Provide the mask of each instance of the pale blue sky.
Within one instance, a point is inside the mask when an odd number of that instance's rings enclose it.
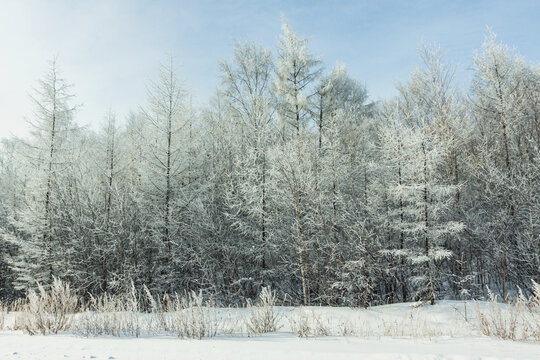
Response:
[[[448,1],[271,1],[240,0],[230,1],[133,1],[0,0],[0,138],[10,134],[25,135],[27,127],[23,119],[32,116],[28,93],[47,68],[47,61],[56,55],[65,77],[74,84],[78,103],[84,104],[77,116],[78,122],[97,128],[109,106],[122,118],[145,101],[145,84],[156,75],[159,64],[172,52],[181,64],[180,76],[193,91],[195,103],[204,104],[219,83],[218,61],[230,57],[234,40],[251,40],[273,49],[280,32],[280,15],[285,14],[295,32],[310,39],[310,48],[314,54],[322,56],[328,70],[338,61],[346,65],[351,75],[365,84],[373,101],[395,95],[394,84],[399,80],[406,80],[411,70],[419,64],[417,49],[421,41],[438,42],[446,52],[448,60],[456,65],[458,83],[465,84],[470,76],[473,52],[480,47],[486,32],[486,26],[490,26],[506,44],[516,47],[527,60],[537,64],[540,59],[540,1]]]

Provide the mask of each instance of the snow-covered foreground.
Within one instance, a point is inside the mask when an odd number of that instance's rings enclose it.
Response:
[[[233,359],[237,360],[256,359],[333,360],[346,359],[435,359],[439,360],[448,359],[540,359],[540,348],[539,344],[497,340],[485,338],[456,338],[429,340],[395,339],[390,338],[370,339],[363,339],[348,337],[329,337],[310,339],[304,339],[276,334],[252,338],[224,337],[201,340],[180,340],[172,338],[85,338],[68,335],[60,335],[43,337],[18,334],[1,334],[0,339],[0,359],[177,359]]]
[[[139,337],[83,337],[76,330],[57,335],[39,336],[30,336],[19,331],[9,330],[0,332],[0,359],[233,359],[237,360],[252,359],[330,359],[441,359],[540,359],[540,343],[519,341],[501,340],[482,336],[476,328],[472,304],[467,305],[467,313],[463,302],[443,301],[436,305],[416,307],[411,304],[397,304],[360,309],[316,307],[300,308],[276,308],[280,318],[279,330],[270,334],[250,335],[242,331],[241,319],[249,317],[248,309],[215,309],[222,319],[238,325],[230,335],[222,333],[217,336],[200,340],[182,340],[170,335],[156,334]],[[302,317],[309,319],[310,325],[323,324],[330,336],[315,336],[312,332],[309,338],[299,338],[294,326]],[[9,328],[16,314],[8,314],[6,329]]]

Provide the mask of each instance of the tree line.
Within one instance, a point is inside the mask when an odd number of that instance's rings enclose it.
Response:
[[[319,57],[312,54],[307,40],[294,33],[285,21],[275,52],[253,43],[235,43],[231,60],[220,62],[221,84],[206,106],[194,108],[187,86],[180,80],[173,58],[161,66],[159,76],[148,85],[147,102],[129,114],[121,127],[113,110],[107,111],[101,131],[94,131],[77,126],[75,101],[71,85],[62,77],[55,60],[32,96],[34,107],[29,138],[2,139],[0,155],[0,298],[17,298],[39,282],[47,288],[57,277],[69,282],[82,294],[120,293],[145,284],[153,293],[169,293],[201,289],[227,305],[255,297],[263,286],[270,286],[293,303],[364,306],[402,301],[484,297],[488,288],[504,297],[519,291],[531,292],[531,280],[540,281],[540,69],[528,63],[489,33],[473,61],[473,76],[468,89],[462,90],[454,82],[454,66],[447,64],[437,46],[425,46],[420,49],[421,66],[414,70],[406,82],[397,84],[398,95],[385,101],[369,102],[366,88],[350,76],[342,64],[326,71]]]

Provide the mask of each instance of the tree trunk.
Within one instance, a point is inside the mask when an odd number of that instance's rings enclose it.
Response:
[[[424,160],[424,165],[423,169],[424,175],[424,185],[423,189],[424,211],[424,254],[427,258],[425,262],[425,274],[427,282],[428,290],[428,294],[431,305],[434,305],[435,300],[434,299],[433,287],[431,275],[430,271],[429,250],[429,245],[428,228],[429,224],[428,219],[428,201],[427,178],[427,156],[424,142],[422,142],[422,149]]]

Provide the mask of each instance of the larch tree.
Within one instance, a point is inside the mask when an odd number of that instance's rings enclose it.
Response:
[[[399,106],[396,110],[401,130],[396,134],[398,138],[387,142],[394,145],[388,150],[397,152],[394,157],[397,161],[397,183],[393,180],[393,196],[399,203],[399,215],[400,243],[399,256],[404,250],[409,261],[417,265],[422,265],[423,269],[413,280],[418,298],[427,298],[433,305],[437,290],[440,286],[441,277],[438,272],[441,260],[448,259],[452,254],[447,240],[457,238],[464,228],[463,223],[448,216],[450,208],[455,201],[455,194],[459,186],[440,173],[440,169],[447,155],[437,129],[450,119],[444,106],[445,74],[438,65],[439,58],[425,49],[424,54],[425,67],[414,71],[408,83],[400,86]]]
[[[10,266],[17,254],[17,248],[13,244],[14,240],[20,236],[19,230],[17,225],[19,221],[19,215],[24,206],[24,200],[26,189],[26,168],[22,166],[24,158],[22,155],[22,149],[25,145],[18,139],[2,139],[0,146],[0,254],[0,297],[7,298],[12,298],[17,295],[12,286],[12,283],[15,279],[15,274]]]
[[[31,97],[34,104],[34,116],[30,123],[32,127],[32,135],[25,154],[30,168],[31,168],[26,202],[27,206],[20,214],[21,235],[18,239],[20,252],[14,268],[18,275],[16,288],[34,287],[37,281],[46,286],[52,283],[53,278],[61,275],[63,241],[56,233],[61,230],[56,222],[58,214],[63,203],[57,191],[69,170],[72,163],[73,148],[74,144],[70,140],[77,129],[72,122],[75,109],[71,104],[73,96],[70,91],[71,85],[61,77],[55,60],[53,60],[47,73],[43,79],[38,81],[38,86]]]
[[[291,29],[287,21],[283,19],[282,28],[282,33],[278,45],[277,53],[276,74],[273,91],[276,98],[277,104],[278,114],[280,118],[282,135],[284,139],[291,136],[298,136],[305,128],[310,118],[310,99],[315,93],[314,86],[321,73],[321,60],[310,53],[308,49],[308,40],[297,36]]]
[[[176,272],[175,255],[180,245],[178,235],[179,230],[177,221],[173,213],[180,193],[187,162],[184,154],[188,144],[185,135],[188,125],[186,97],[186,91],[175,72],[173,57],[169,62],[161,67],[158,79],[150,84],[148,91],[148,105],[143,110],[143,115],[146,122],[145,129],[145,146],[144,161],[146,165],[145,174],[145,191],[149,201],[148,206],[152,209],[154,225],[152,226],[154,235],[154,246],[158,249],[157,258],[152,261],[158,261],[153,272],[163,284],[153,284],[161,291],[174,291],[174,281]]]
[[[272,214],[277,233],[281,240],[278,245],[281,251],[282,256],[290,269],[287,275],[290,282],[291,291],[298,295],[302,304],[307,305],[311,304],[312,286],[310,279],[312,275],[310,270],[313,253],[314,239],[310,236],[311,214],[310,209],[315,208],[316,181],[315,181],[313,144],[307,135],[303,134],[294,138],[284,145],[277,145],[272,148],[270,158],[271,168],[270,173],[272,193],[271,191],[271,200],[274,210]],[[297,290],[299,285],[300,291]]]
[[[479,141],[477,154],[473,157],[477,166],[474,172],[476,183],[485,195],[483,199],[475,204],[479,209],[472,213],[475,217],[468,221],[473,224],[474,236],[488,242],[483,245],[496,250],[497,263],[494,267],[498,274],[498,280],[490,279],[491,273],[485,275],[487,285],[497,286],[504,299],[508,292],[508,281],[515,283],[517,279],[508,279],[517,273],[517,269],[508,269],[516,264],[513,260],[522,255],[513,252],[518,249],[518,235],[521,225],[518,218],[523,211],[527,212],[527,203],[519,203],[521,188],[515,185],[523,171],[522,165],[526,165],[528,161],[526,152],[528,132],[523,132],[525,95],[521,90],[527,67],[524,61],[504,45],[497,42],[495,35],[490,32],[479,53],[474,58],[474,76],[471,88],[471,99],[472,113],[476,120],[475,131]]]
[[[97,255],[97,262],[98,268],[96,272],[99,276],[99,292],[107,292],[113,280],[114,272],[120,266],[115,262],[119,259],[114,255],[118,253],[117,248],[120,242],[121,232],[119,220],[117,216],[122,199],[120,181],[122,174],[126,167],[122,146],[122,135],[117,125],[116,114],[110,109],[105,116],[105,122],[102,129],[98,135],[98,142],[100,151],[97,155],[96,171],[98,178],[94,180],[101,185],[98,191],[97,207],[100,220],[95,222],[99,225],[96,229],[97,241],[94,242],[95,248],[93,253]]]
[[[254,275],[261,286],[268,282],[267,266],[268,258],[268,244],[270,236],[267,211],[268,183],[268,150],[274,140],[273,111],[270,90],[272,82],[273,66],[271,51],[252,44],[246,44],[236,43],[232,63],[222,62],[221,66],[223,94],[232,121],[236,123],[236,127],[240,132],[242,137],[235,161],[235,172],[227,197],[230,209],[229,214],[234,224],[241,232],[247,236],[247,242],[243,245],[255,252],[247,257],[256,261],[259,268]]]

